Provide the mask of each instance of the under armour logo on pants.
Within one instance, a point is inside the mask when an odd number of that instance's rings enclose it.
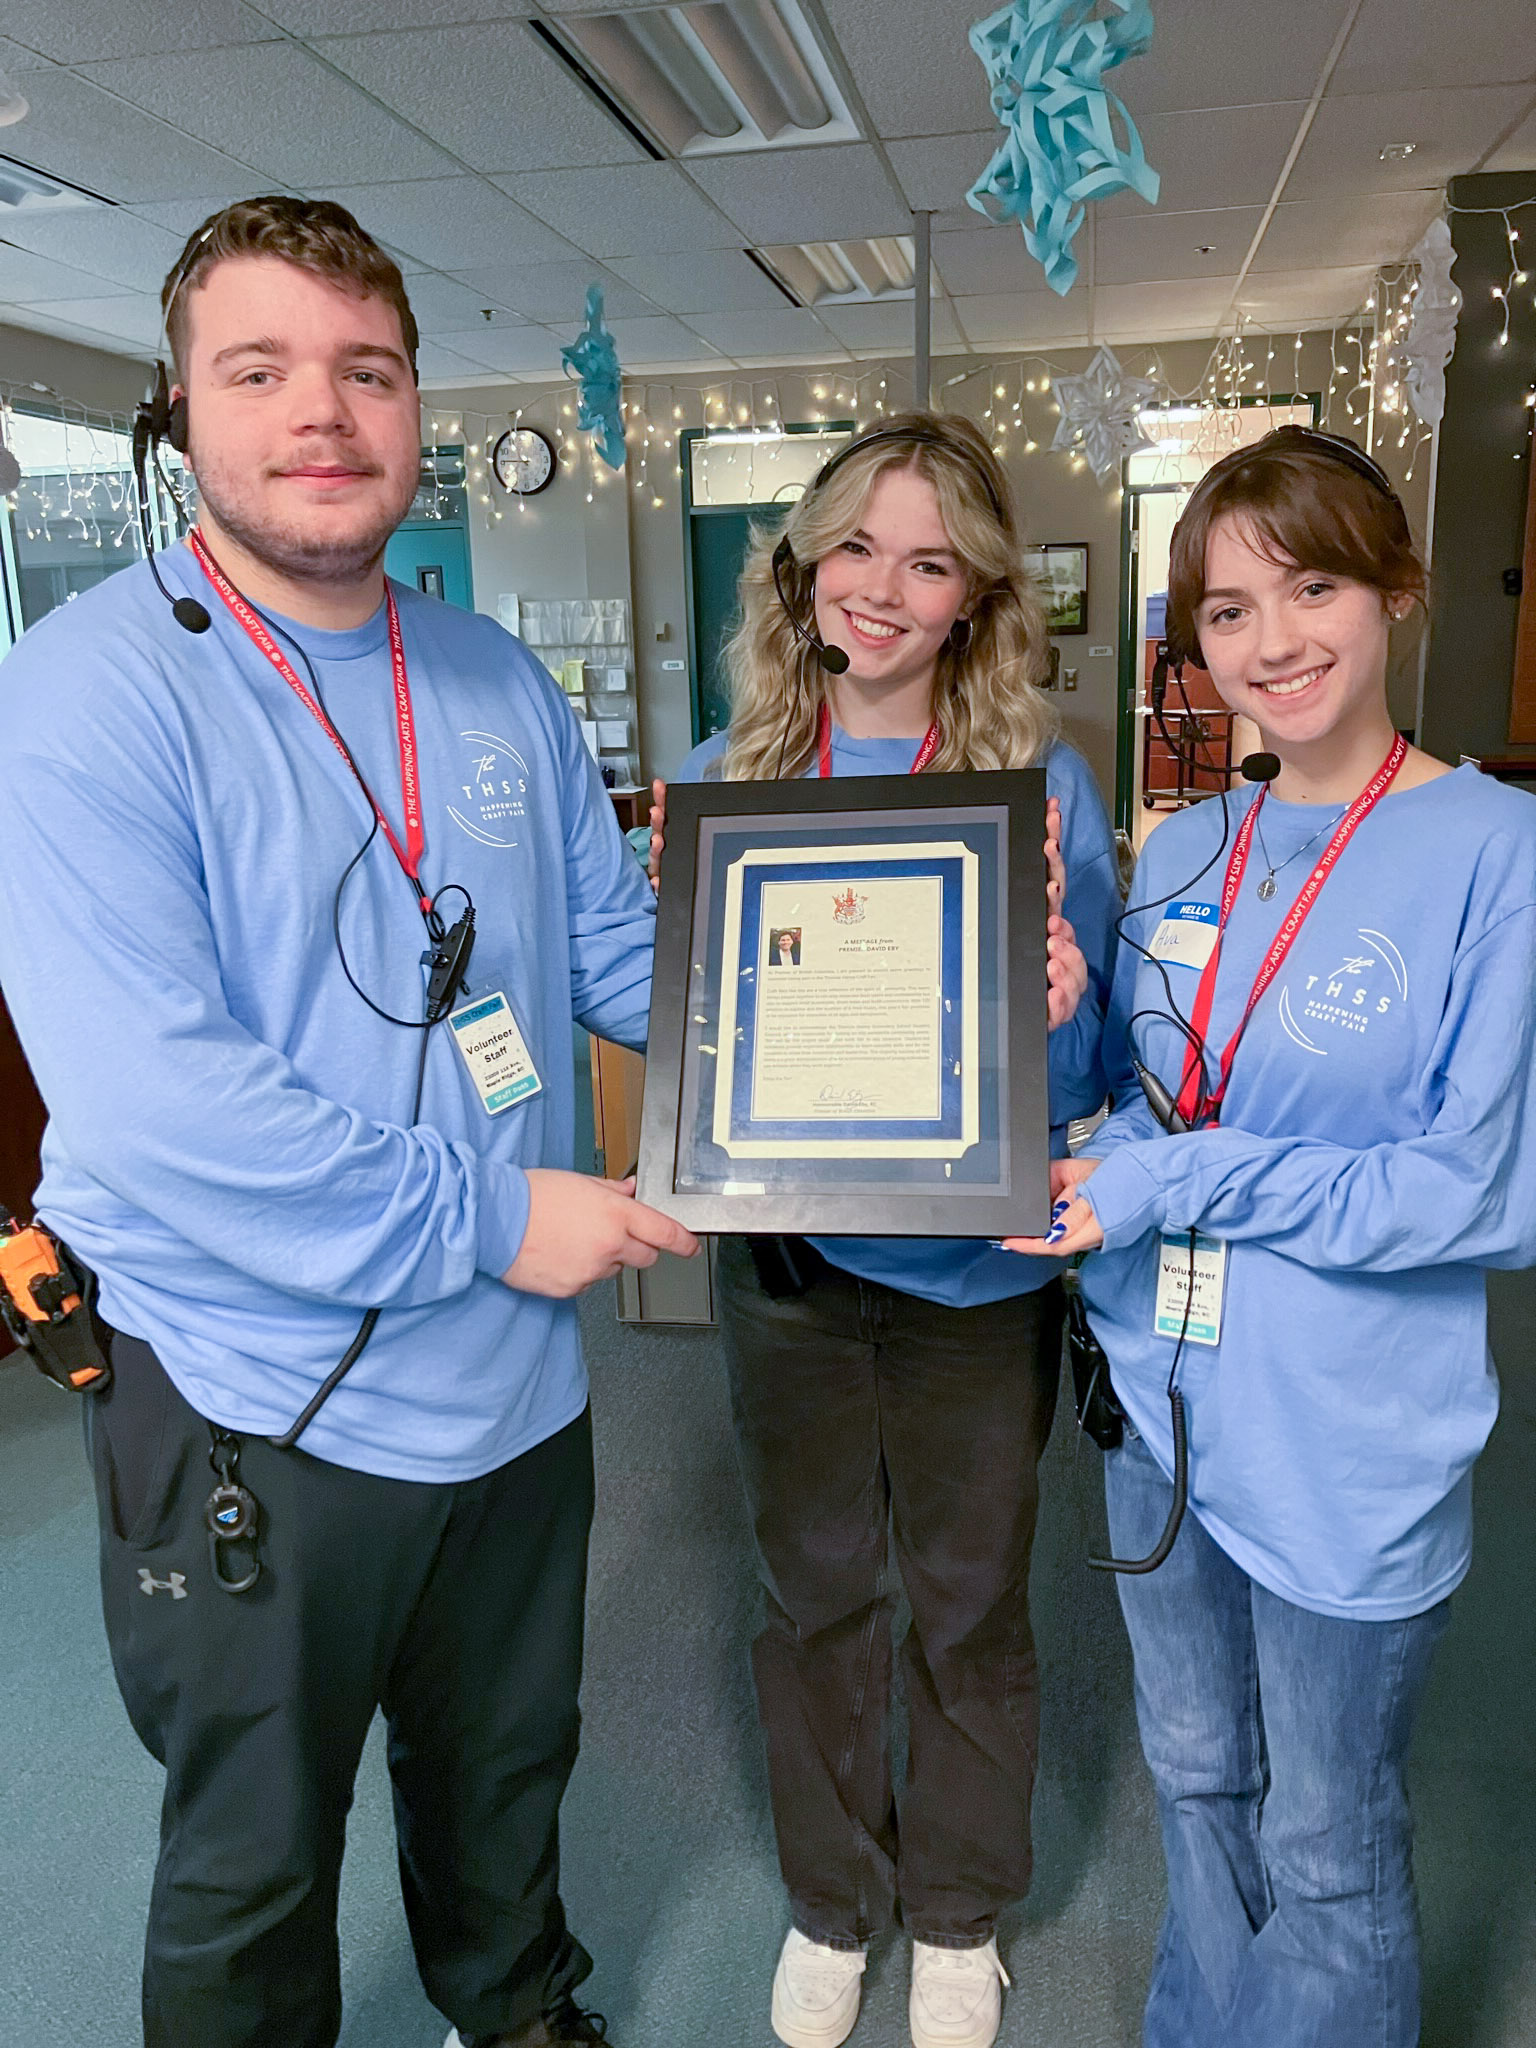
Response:
[[[161,1590],[169,1592],[174,1600],[182,1600],[188,1597],[185,1588],[186,1582],[184,1573],[173,1572],[164,1580],[155,1578],[147,1568],[140,1567],[138,1571],[141,1593],[152,1597],[155,1592]]]

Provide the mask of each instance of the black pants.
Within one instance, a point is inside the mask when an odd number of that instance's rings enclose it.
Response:
[[[991,1937],[998,1909],[1027,1892],[1031,1872],[1030,1807],[1038,1745],[1038,1671],[1028,1611],[1028,1576],[1037,1505],[1037,1464],[1052,1425],[1059,1372],[1062,1309],[1059,1287],[976,1308],[947,1308],[849,1275],[810,1255],[815,1276],[806,1294],[776,1301],[762,1289],[744,1240],[720,1246],[721,1319],[744,1479],[767,1609],[753,1658],[780,1858],[796,1926],[809,1938],[840,1947],[861,1946],[898,1910],[913,1935],[940,1946],[978,1946]],[[909,1770],[898,1822],[888,1750],[895,1588],[887,1568],[888,1524],[913,1618],[901,1652],[909,1715]]]
[[[590,1418],[585,1415],[536,1448],[477,1481],[432,1486],[364,1475],[243,1437],[239,1476],[262,1504],[261,1579],[238,1597],[214,1586],[202,1510],[213,1483],[209,1432],[140,1341],[116,1337],[112,1388],[86,1402],[87,1436],[97,1483],[105,1621],[118,1682],[136,1733],[167,1772],[160,1847],[147,1933],[143,2009],[146,2048],[334,2048],[341,2017],[336,1911],[346,1818],[360,1752],[376,1707],[386,1714],[404,1899],[418,1965],[428,1995],[466,2037],[522,2028],[588,1974],[591,1961],[567,1933],[558,1894],[558,1808],[577,1752],[585,1570],[593,1494]]]

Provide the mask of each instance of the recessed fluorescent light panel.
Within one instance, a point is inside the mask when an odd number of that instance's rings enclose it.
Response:
[[[889,300],[912,300],[915,295],[915,249],[912,237],[901,236],[762,247],[752,253],[802,306],[817,308]]]
[[[565,17],[546,25],[557,30],[577,61],[668,154],[678,157],[743,152],[859,139],[860,134],[797,0],[691,0],[685,4]]]
[[[32,212],[94,206],[110,203],[84,190],[13,159],[0,155],[0,209]]]

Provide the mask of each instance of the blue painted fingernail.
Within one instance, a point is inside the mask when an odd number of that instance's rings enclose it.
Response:
[[[1064,1224],[1053,1224],[1047,1233],[1043,1241],[1047,1245],[1058,1243],[1063,1240],[1067,1233]]]

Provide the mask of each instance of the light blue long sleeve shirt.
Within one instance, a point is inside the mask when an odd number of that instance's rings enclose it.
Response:
[[[631,1046],[645,1042],[654,906],[565,701],[538,663],[495,623],[396,586],[419,748],[428,891],[459,882],[478,909],[470,989],[507,996],[543,1086],[499,1116],[487,1114],[447,1025],[430,1034],[421,1115],[409,1123],[420,1035],[377,1018],[348,984],[331,931],[335,887],[369,831],[368,804],[323,729],[247,638],[181,545],[162,558],[167,585],[208,605],[211,631],[187,635],[140,566],[118,574],[38,623],[0,665],[0,747],[7,778],[7,862],[24,885],[0,891],[0,982],[49,1111],[38,1210],[100,1275],[103,1315],[152,1346],[191,1405],[232,1430],[274,1435],[287,1428],[346,1349],[367,1307],[383,1308],[371,1343],[302,1439],[311,1455],[380,1475],[438,1482],[478,1476],[545,1439],[580,1413],[587,1395],[573,1307],[502,1286],[528,1221],[527,1167],[573,1165],[572,1019]],[[314,660],[327,708],[402,841],[399,751],[384,608],[358,630],[333,633],[286,623]],[[374,1002],[402,1019],[422,1015],[424,931],[412,889],[379,833],[343,888],[339,921],[349,969]]]
[[[1536,802],[1467,768],[1384,798],[1356,831],[1252,1017],[1236,1054],[1219,1128],[1168,1138],[1156,1126],[1120,1054],[1131,1017],[1138,1056],[1177,1091],[1186,1041],[1166,1019],[1168,997],[1156,968],[1122,947],[1106,1044],[1121,1072],[1115,1112],[1088,1149],[1105,1161],[1083,1186],[1106,1237],[1082,1268],[1085,1297],[1121,1400],[1166,1472],[1173,1466],[1166,1384],[1174,1343],[1152,1329],[1159,1235],[1197,1227],[1229,1245],[1220,1345],[1185,1344],[1178,1377],[1187,1397],[1191,1509],[1228,1556],[1279,1596],[1324,1614],[1379,1621],[1419,1613],[1455,1588],[1471,1559],[1471,1468],[1496,1417],[1497,1387],[1487,1348],[1484,1271],[1536,1261]],[[1210,1078],[1307,869],[1301,849],[1323,823],[1319,851],[1342,812],[1269,800],[1261,813],[1267,858],[1253,850],[1224,942],[1208,1038]],[[1222,807],[1210,801],[1170,819],[1147,841],[1130,898],[1132,907],[1169,895],[1216,917],[1226,856],[1193,888],[1184,885],[1216,852]],[[1168,963],[1175,1002],[1190,1017],[1198,970]],[[1149,947],[1167,906],[1131,914],[1127,934]],[[1269,903],[1256,896],[1267,863],[1291,858]],[[1231,799],[1233,834],[1252,797]]]
[[[1058,741],[1044,759],[1048,793],[1061,799],[1063,856],[1068,876],[1064,913],[1072,923],[1088,967],[1089,984],[1073,1020],[1050,1035],[1048,1059],[1053,1149],[1058,1156],[1066,1151],[1066,1125],[1071,1119],[1092,1114],[1104,1102],[1107,1086],[1099,1045],[1114,963],[1116,917],[1121,911],[1113,837],[1097,786],[1085,760],[1070,746]],[[972,1306],[1038,1290],[1054,1273],[1042,1263],[1001,1252],[982,1239],[813,1238],[812,1243],[829,1262],[853,1274],[949,1306]],[[917,743],[909,739],[855,738],[833,725],[831,766],[834,775],[904,775],[910,770]],[[718,772],[729,736],[719,733],[696,747],[676,774],[679,781],[711,780]]]

